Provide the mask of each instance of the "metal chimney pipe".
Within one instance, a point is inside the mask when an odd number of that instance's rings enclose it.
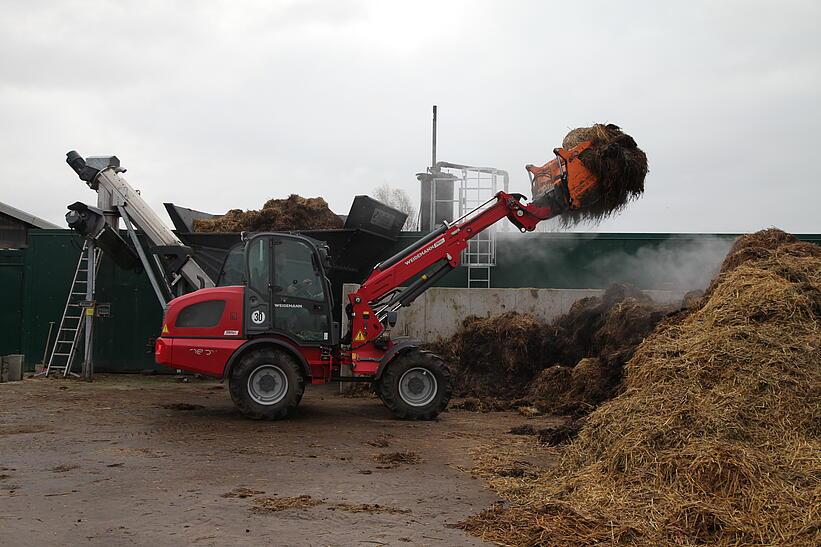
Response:
[[[437,158],[437,106],[433,104],[432,110],[433,114],[432,131],[432,152],[431,169],[434,170],[436,166]]]

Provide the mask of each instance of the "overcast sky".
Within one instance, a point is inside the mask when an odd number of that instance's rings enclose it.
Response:
[[[64,226],[65,205],[78,200],[93,204],[97,198],[64,164],[65,152],[74,148],[84,155],[117,154],[128,171],[126,177],[165,219],[164,200],[214,213],[233,208],[259,208],[266,199],[294,193],[325,196],[335,213],[346,213],[355,194],[368,193],[383,182],[403,188],[418,202],[420,192],[414,175],[430,162],[430,105],[439,104],[439,160],[504,168],[511,173],[511,190],[529,193],[524,164],[547,162],[569,128],[600,122],[620,124],[647,153],[651,169],[644,198],[594,229],[602,231],[738,232],[775,225],[792,232],[821,232],[819,156],[821,148],[821,1],[604,1],[568,2],[208,1],[0,1],[0,200]]]

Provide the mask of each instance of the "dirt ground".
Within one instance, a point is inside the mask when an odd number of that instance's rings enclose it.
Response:
[[[478,413],[451,409],[434,422],[405,422],[394,419],[377,399],[339,397],[336,386],[308,386],[297,416],[282,422],[258,422],[245,419],[233,409],[226,386],[214,381],[183,382],[172,377],[101,376],[93,383],[66,380],[34,379],[0,385],[0,545],[183,545],[481,545],[451,525],[499,501],[471,471],[473,464],[469,451],[499,436],[525,420],[515,413]],[[380,464],[377,456],[409,450],[422,459],[419,463]],[[293,502],[305,506],[271,511],[299,496],[311,496]],[[527,421],[537,427],[556,423],[548,417]]]

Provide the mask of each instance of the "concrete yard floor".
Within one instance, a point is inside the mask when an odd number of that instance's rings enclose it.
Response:
[[[182,382],[177,378],[101,375],[92,383],[57,379],[32,379],[0,385],[0,545],[482,545],[451,525],[499,500],[479,479],[472,478],[470,449],[499,436],[525,420],[515,413],[480,413],[452,410],[432,422],[407,422],[394,419],[377,399],[339,397],[336,386],[309,386],[295,417],[279,422],[248,421],[234,410],[225,385],[212,381]],[[314,507],[259,511],[260,498],[304,496],[322,501]],[[374,462],[375,454],[410,450],[421,456],[421,463],[391,467]],[[378,504],[377,512],[351,512],[355,504]],[[247,497],[224,497],[239,487],[258,492]]]

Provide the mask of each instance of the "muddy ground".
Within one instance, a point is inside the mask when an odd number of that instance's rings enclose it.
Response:
[[[474,463],[469,451],[494,438],[505,437],[507,430],[524,422],[522,416],[512,412],[479,413],[452,409],[433,422],[405,422],[394,419],[377,399],[339,397],[336,386],[308,386],[297,416],[282,422],[252,422],[233,410],[225,385],[210,381],[183,382],[172,377],[100,376],[92,384],[68,380],[34,379],[0,385],[0,542],[4,545],[189,545],[481,545],[451,525],[499,500],[470,470]],[[418,463],[378,463],[378,456],[409,450],[422,460]],[[537,428],[556,423],[551,417],[527,420]],[[273,511],[287,504],[303,505]]]

